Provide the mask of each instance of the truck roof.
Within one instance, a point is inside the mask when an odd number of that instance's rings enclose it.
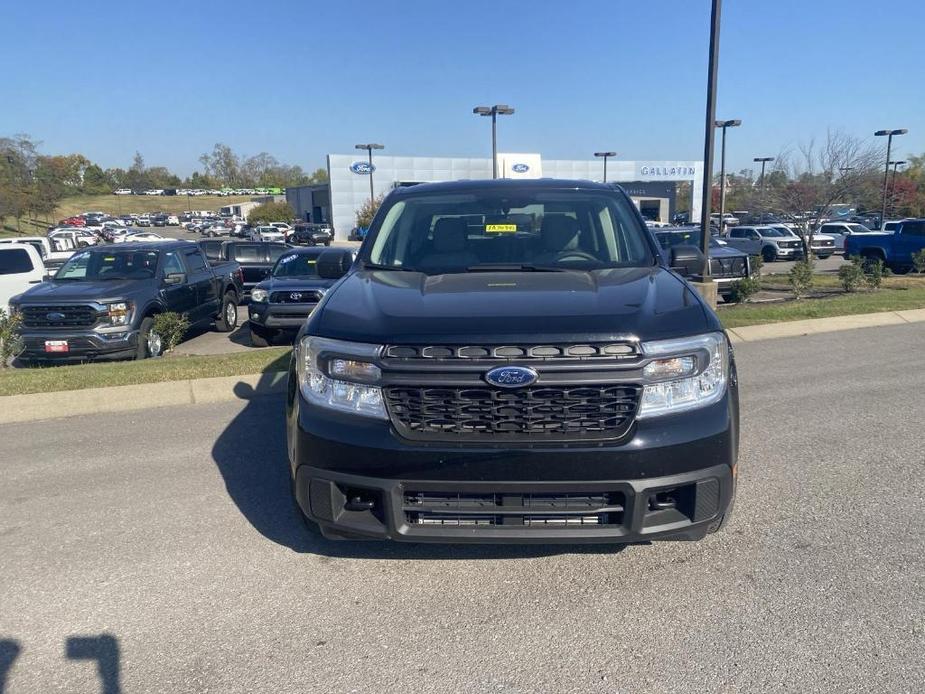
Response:
[[[623,188],[613,183],[603,183],[587,180],[580,180],[545,178],[537,179],[492,179],[464,180],[430,183],[422,183],[395,189],[394,194],[401,195],[420,193],[461,192],[472,190],[496,189],[500,191],[526,188],[533,189],[571,189],[594,190],[612,192]]]
[[[101,246],[94,246],[83,249],[84,251],[97,252],[116,252],[124,250],[139,251],[147,251],[174,250],[188,248],[195,245],[193,242],[185,240],[177,240],[175,241],[137,242],[130,242],[113,245],[106,244]]]

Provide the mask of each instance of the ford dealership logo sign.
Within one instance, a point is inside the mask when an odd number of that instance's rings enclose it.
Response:
[[[489,384],[504,388],[516,388],[528,386],[534,383],[538,378],[538,373],[531,368],[515,366],[497,367],[487,372],[484,377]]]
[[[359,175],[369,175],[375,171],[375,166],[367,162],[361,161],[355,161],[349,167],[352,172]]]
[[[528,172],[530,169],[530,165],[523,163],[514,163],[511,168],[513,172],[522,174]]]

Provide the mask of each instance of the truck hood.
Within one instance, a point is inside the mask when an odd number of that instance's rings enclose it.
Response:
[[[21,296],[21,302],[34,304],[39,303],[60,302],[86,302],[95,301],[99,302],[129,298],[138,292],[141,285],[146,282],[137,280],[87,281],[60,281],[48,280],[31,288]]]
[[[614,338],[621,335],[632,335],[644,339],[659,339],[722,329],[714,315],[706,310],[692,290],[683,280],[661,266],[641,268],[613,269],[585,272],[518,272],[427,275],[415,272],[359,270],[350,274],[328,294],[320,311],[316,311],[307,326],[310,333],[333,338],[372,343],[411,343],[423,341],[501,343],[523,339],[571,341]]]

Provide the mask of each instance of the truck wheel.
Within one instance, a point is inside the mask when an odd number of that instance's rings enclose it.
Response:
[[[250,324],[250,342],[253,347],[262,348],[269,346],[268,336],[257,330],[253,324]]]
[[[817,254],[817,258],[821,260],[824,260],[830,257],[832,255],[830,254]]]
[[[233,292],[226,292],[223,298],[219,315],[215,322],[216,329],[220,332],[232,332],[237,326],[237,306],[236,297]]]
[[[328,240],[324,242],[324,246],[327,247],[328,247],[331,245],[331,241],[329,240]]]
[[[154,318],[149,316],[143,319],[139,331],[135,359],[140,360],[161,356],[163,347],[161,336],[154,332],[153,328],[154,322]]]
[[[775,261],[777,257],[776,251],[770,246],[765,246],[762,250],[761,254],[764,262],[769,263]]]

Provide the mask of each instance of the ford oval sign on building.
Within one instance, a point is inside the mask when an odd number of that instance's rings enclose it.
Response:
[[[526,173],[530,170],[530,165],[523,163],[516,163],[511,166],[513,172],[521,174]]]
[[[359,175],[369,175],[375,171],[375,166],[369,162],[361,161],[355,161],[349,167],[352,172]]]
[[[533,368],[514,366],[506,366],[493,369],[485,374],[484,378],[489,384],[504,388],[518,388],[528,386],[536,382],[538,378],[538,373]]]

